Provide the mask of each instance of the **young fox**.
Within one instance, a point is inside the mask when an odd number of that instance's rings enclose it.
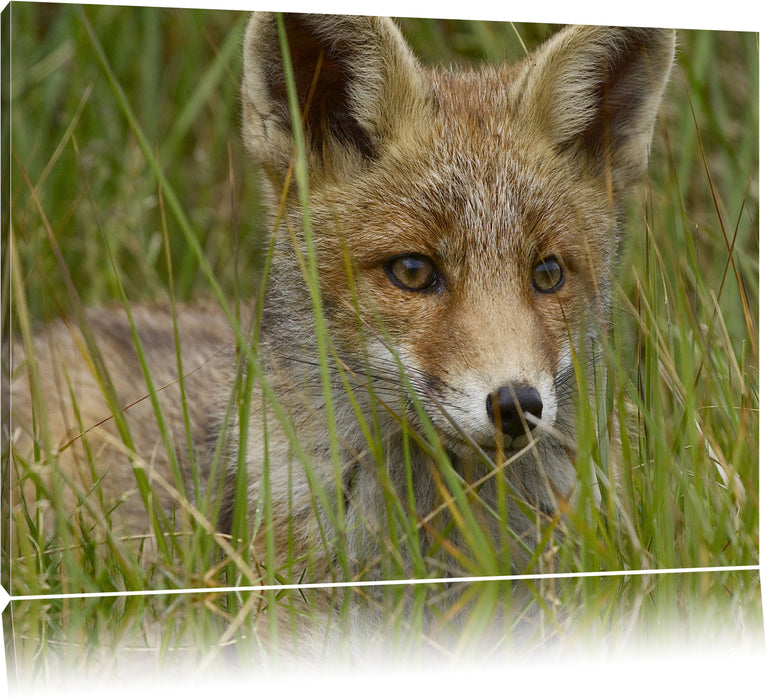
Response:
[[[54,324],[31,342],[13,391],[15,468],[29,503],[41,493],[34,485],[61,478],[60,491],[102,528],[140,533],[149,530],[149,508],[179,517],[203,510],[215,529],[255,537],[256,558],[263,563],[270,524],[275,567],[285,563],[321,578],[378,578],[390,553],[408,575],[418,574],[418,552],[428,575],[472,574],[465,562],[479,561],[478,574],[494,573],[476,532],[484,533],[518,573],[535,548],[543,526],[572,498],[578,479],[575,451],[576,358],[591,360],[607,318],[624,195],[644,172],[658,104],[672,64],[675,38],[669,30],[601,27],[567,27],[518,65],[437,71],[421,66],[389,19],[348,16],[254,14],[248,24],[244,45],[243,128],[246,145],[263,174],[267,209],[277,214],[268,245],[268,283],[259,296],[256,329],[245,333],[227,309],[178,307],[176,345],[170,309],[138,307],[131,313],[150,376],[145,380],[125,314],[109,308],[90,312],[82,324]]]

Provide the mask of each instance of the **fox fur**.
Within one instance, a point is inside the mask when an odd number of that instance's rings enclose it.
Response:
[[[387,18],[286,14],[280,27],[274,15],[257,13],[249,21],[244,39],[243,135],[264,185],[266,208],[278,217],[268,233],[268,284],[257,304],[257,326],[247,304],[238,317],[216,306],[176,308],[179,340],[176,345],[170,308],[137,306],[130,310],[151,379],[146,382],[124,311],[111,308],[91,310],[83,320],[52,323],[18,352],[12,394],[15,470],[28,503],[41,494],[34,484],[61,478],[61,493],[108,530],[148,533],[150,508],[182,514],[201,509],[214,532],[236,533],[235,517],[246,519],[258,562],[264,561],[266,527],[271,520],[276,566],[308,571],[321,580],[378,578],[390,541],[389,491],[402,504],[432,575],[461,575],[480,554],[466,533],[465,498],[484,532],[507,549],[512,570],[519,574],[538,543],[543,525],[572,501],[578,481],[575,449],[576,355],[591,357],[608,321],[625,196],[645,171],[656,113],[674,58],[673,30],[582,26],[564,28],[519,64],[440,70],[421,66],[393,22]],[[208,512],[194,485],[210,479],[216,505]],[[397,553],[407,576],[414,574],[406,540]],[[152,503],[140,497],[139,475],[152,484]],[[291,541],[298,560],[280,561]],[[292,68],[290,84],[282,55],[286,45]],[[85,468],[87,448],[98,470]],[[160,432],[154,399],[167,430]]]

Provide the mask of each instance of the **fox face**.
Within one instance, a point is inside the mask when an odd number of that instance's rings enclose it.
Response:
[[[283,208],[292,240],[303,228],[302,206],[309,206],[324,310],[333,340],[343,354],[358,346],[383,371],[398,359],[447,449],[460,457],[471,453],[474,445],[487,454],[512,453],[532,443],[548,464],[567,463],[574,439],[574,355],[594,354],[595,337],[606,323],[623,196],[645,167],[657,106],[672,63],[675,35],[670,31],[576,26],[562,31],[520,65],[464,71],[436,71],[420,67],[392,22],[379,18],[285,15],[282,31],[290,53],[292,73],[284,75],[276,18],[259,14],[250,22],[245,41],[244,140],[266,175],[268,199]],[[302,195],[295,185],[283,194],[283,184],[300,151],[295,149],[288,89],[290,77],[304,119],[301,143],[310,185]],[[298,271],[297,245],[279,236],[274,280],[283,279],[283,304],[290,305],[289,285],[306,286]],[[397,393],[385,390],[383,400],[389,405]],[[556,477],[570,489],[570,475]]]
[[[424,158],[398,180],[393,173],[374,173],[370,191],[391,194],[384,199],[363,198],[355,216],[351,213],[343,236],[359,279],[358,296],[374,319],[369,321],[370,328],[383,327],[419,393],[430,398],[424,405],[451,449],[469,450],[468,439],[492,451],[500,440],[505,447],[524,445],[526,436],[551,432],[565,422],[559,392],[568,400],[574,393],[564,385],[571,380],[571,347],[583,342],[585,328],[602,315],[609,253],[596,240],[584,240],[579,231],[594,231],[601,240],[613,235],[613,224],[606,211],[580,212],[574,202],[579,194],[541,166],[533,166],[515,142],[498,144],[498,134],[506,124],[492,124],[493,141],[499,149],[483,164],[477,156],[482,135],[461,134],[454,147],[459,159],[466,154],[466,170],[450,171],[456,157],[440,138],[444,122],[429,130]],[[343,266],[339,250],[320,257],[324,290],[333,308],[348,309],[350,291],[346,285],[327,285]],[[348,348],[358,341],[352,336],[353,320],[345,315],[335,331]],[[368,354],[379,356],[382,340],[377,338]],[[598,243],[598,253],[585,249]]]

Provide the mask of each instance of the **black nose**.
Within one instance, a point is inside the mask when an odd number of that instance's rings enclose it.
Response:
[[[533,387],[520,384],[502,386],[487,397],[486,406],[488,416],[495,427],[503,433],[513,438],[517,438],[527,433],[537,422],[541,418],[543,405],[538,391]]]

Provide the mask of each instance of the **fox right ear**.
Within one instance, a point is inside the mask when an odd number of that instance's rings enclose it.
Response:
[[[521,120],[532,125],[536,133],[543,134],[554,149],[570,157],[583,173],[607,178],[615,191],[627,187],[645,171],[657,109],[673,62],[675,39],[674,30],[619,27],[576,26],[567,28],[555,35],[530,58],[530,63],[516,86],[513,96]]]
[[[244,43],[243,114],[243,134],[248,149],[271,176],[283,176],[289,167],[294,147],[286,81],[278,34],[278,21],[282,22],[288,40],[294,82],[301,112],[304,116],[304,134],[311,179],[323,174],[340,177],[380,156],[387,142],[407,131],[406,126],[424,106],[424,88],[417,63],[396,26],[389,19],[376,17],[255,13],[249,22]]]

